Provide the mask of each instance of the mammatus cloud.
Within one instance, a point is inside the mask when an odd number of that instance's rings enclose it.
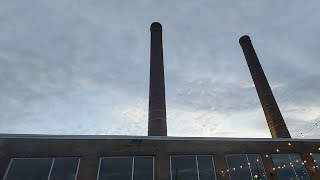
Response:
[[[293,1],[289,3],[274,1],[250,1],[217,2],[206,0],[196,1],[117,1],[46,1],[32,0],[24,2],[13,0],[0,2],[0,133],[83,134],[110,134],[147,135],[147,117],[148,97],[150,24],[156,20],[163,24],[164,52],[167,102],[168,136],[271,137],[254,86],[238,41],[241,35],[247,34],[251,36],[253,43],[292,136],[297,138],[303,129],[309,129],[319,118],[320,99],[318,95],[320,80],[318,56],[318,42],[315,36],[320,30],[319,18],[320,12],[316,9],[320,3],[316,1]],[[320,138],[320,133],[317,129],[305,135],[305,138]]]

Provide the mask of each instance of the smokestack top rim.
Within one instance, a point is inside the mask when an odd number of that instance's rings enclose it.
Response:
[[[244,35],[239,39],[239,43],[242,44],[246,43],[251,42],[251,40],[249,36],[248,35]]]
[[[160,31],[158,30],[162,31],[162,25],[158,22],[153,22],[150,27],[150,31]]]

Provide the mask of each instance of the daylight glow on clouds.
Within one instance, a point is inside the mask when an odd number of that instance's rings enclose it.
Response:
[[[263,137],[271,137],[267,125],[265,118],[238,40],[244,34],[251,36],[252,41],[291,134],[296,139],[302,130],[307,130],[320,120],[320,98],[318,94],[320,89],[320,67],[317,35],[320,29],[318,8],[320,4],[317,0],[305,2],[294,0],[289,2],[267,1],[216,1],[206,0],[194,1],[170,0],[156,1],[152,0],[122,1],[113,0],[105,1],[94,0],[89,2],[65,0],[48,1],[32,0],[22,2],[17,0],[5,0],[0,2],[0,133],[83,134],[96,134],[147,135],[147,126],[150,32],[149,27],[152,22],[159,21],[163,26],[168,135],[173,136]],[[305,134],[305,138],[320,138],[320,129]]]

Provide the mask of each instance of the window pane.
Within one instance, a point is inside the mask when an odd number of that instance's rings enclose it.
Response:
[[[134,160],[134,180],[153,180],[153,157],[135,157]]]
[[[51,174],[50,179],[51,180],[75,180],[79,159],[80,158],[69,157],[71,158],[55,158]]]
[[[290,158],[288,154],[273,154],[272,157],[273,162],[276,169],[277,176],[279,180],[287,180],[291,178],[295,179],[296,177],[294,170],[291,163]],[[300,162],[301,164],[301,161]]]
[[[199,174],[200,180],[214,180],[216,179],[215,174],[213,163],[213,160],[212,156],[197,156],[198,164]]]
[[[99,180],[131,180],[132,178],[132,169],[133,157],[109,157],[107,158],[101,158],[101,161],[99,175]]]
[[[300,156],[297,154],[273,154],[272,157],[273,162],[276,167],[276,172],[279,180],[286,180],[291,178],[294,179],[298,178],[301,179],[305,180],[309,180],[306,170],[303,164],[302,163]]]
[[[248,159],[250,164],[251,172],[254,180],[255,179],[267,180],[267,179],[264,168],[262,160],[260,155],[258,154],[247,154]]]
[[[289,154],[291,162],[292,162],[293,166],[294,169],[298,179],[301,180],[309,180],[309,178],[304,165],[302,164],[301,159],[299,154]]]
[[[40,159],[12,159],[11,165],[5,180],[47,180],[48,178],[52,163],[53,159],[49,158],[42,158]]]
[[[175,156],[171,157],[171,164],[172,180],[198,180],[197,168],[196,161],[196,156]]]
[[[231,180],[252,180],[249,166],[247,157],[244,153],[244,155],[230,155],[226,156],[230,177]]]
[[[315,160],[316,164],[318,167],[317,167],[319,171],[320,169],[319,165],[320,167],[320,154],[317,153],[312,155],[314,160]]]

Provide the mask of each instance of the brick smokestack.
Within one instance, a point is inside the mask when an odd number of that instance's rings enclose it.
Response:
[[[285,123],[278,106],[272,92],[266,77],[260,63],[252,44],[249,36],[245,35],[240,38],[239,42],[241,46],[251,74],[253,80],[265,115],[272,137],[273,138],[291,138],[290,134]]]
[[[149,102],[148,125],[148,136],[167,136],[166,113],[165,90],[164,69],[163,56],[162,33],[162,27],[159,22],[152,23],[150,28],[151,34],[151,38],[150,61],[150,72],[149,95]]]

